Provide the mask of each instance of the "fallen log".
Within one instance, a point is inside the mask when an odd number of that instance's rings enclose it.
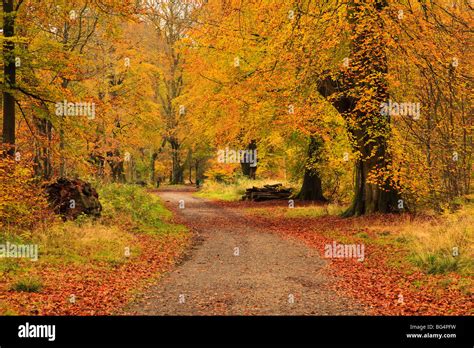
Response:
[[[242,200],[260,201],[273,200],[281,200],[290,198],[293,192],[291,188],[284,188],[282,184],[275,184],[271,185],[264,185],[264,187],[254,187],[246,189],[245,195],[242,196]]]

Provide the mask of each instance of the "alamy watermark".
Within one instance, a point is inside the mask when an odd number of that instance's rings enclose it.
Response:
[[[77,102],[75,103],[65,100],[55,104],[56,112],[55,112],[57,116],[84,116],[91,120],[95,118],[95,102]]]
[[[325,258],[355,258],[361,262],[365,260],[364,253],[365,248],[363,244],[338,244],[334,240],[333,243],[325,245]]]
[[[251,167],[257,167],[257,150],[234,150],[227,148],[224,150],[219,150],[217,155],[218,157],[217,159],[219,163],[245,163],[250,164]]]
[[[384,116],[409,116],[416,120],[420,119],[420,103],[406,102],[399,103],[388,100],[388,102],[381,103],[380,108],[380,113]]]
[[[7,242],[4,244],[0,244],[0,258],[28,258],[32,261],[38,261],[38,244],[28,244],[30,245],[22,244],[16,244]]]
[[[49,341],[55,341],[56,326],[54,324],[50,325],[43,325],[31,324],[27,322],[23,325],[19,325],[18,330],[18,338],[45,338]]]

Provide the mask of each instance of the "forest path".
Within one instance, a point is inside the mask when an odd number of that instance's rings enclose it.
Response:
[[[343,298],[328,286],[336,280],[325,269],[326,261],[319,256],[316,250],[311,249],[301,243],[280,237],[252,224],[252,220],[236,209],[221,207],[207,200],[194,197],[189,189],[179,189],[171,191],[165,190],[157,192],[169,208],[173,210],[179,220],[196,232],[197,240],[184,261],[155,284],[147,289],[144,295],[128,307],[126,314],[139,315],[364,315],[362,307],[347,298]],[[180,199],[184,202],[184,208],[178,209]]]

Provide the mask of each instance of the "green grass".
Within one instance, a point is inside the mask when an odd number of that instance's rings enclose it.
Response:
[[[437,253],[415,253],[410,256],[409,260],[412,262],[426,273],[429,274],[443,274],[453,272],[455,272],[463,274],[467,274],[473,267],[474,263],[466,258],[457,257],[453,256],[446,252],[445,253],[439,252]]]
[[[256,207],[248,208],[245,210],[248,214],[261,216],[271,218],[271,217],[290,218],[288,219],[297,218],[314,218],[326,216],[337,216],[341,214],[347,208],[344,206],[333,204],[329,204],[327,205],[316,205],[290,208],[285,206],[265,207]]]
[[[13,310],[8,304],[2,301],[0,301],[0,315],[3,316],[15,316],[19,314]]]
[[[239,185],[213,182],[206,182],[203,186],[198,192],[194,193],[194,195],[201,198],[205,198],[213,200],[232,201],[239,201],[245,192],[245,188]]]
[[[400,237],[406,241],[406,246],[410,252],[408,256],[409,261],[428,274],[443,274],[454,272],[462,275],[471,276],[474,274],[474,262],[473,258],[474,250],[474,245],[473,241],[474,233],[474,215],[469,207],[466,209],[462,210],[454,214],[450,214],[435,222],[428,222],[412,223],[404,227]],[[453,248],[458,248],[455,254]]]
[[[156,225],[164,220],[168,220],[171,216],[171,212],[164,207],[158,197],[148,193],[144,188],[134,185],[111,184],[99,187],[99,197],[104,210],[102,214],[104,218],[114,218],[118,214],[125,214],[129,215],[135,220],[141,223],[151,225]]]
[[[166,209],[159,198],[142,187],[135,185],[96,185],[103,208],[102,217],[95,219],[81,215],[77,220],[64,222],[60,219],[52,219],[33,230],[16,230],[0,231],[0,243],[38,244],[39,259],[34,262],[28,259],[0,258],[0,291],[4,294],[10,291],[21,293],[40,293],[56,285],[42,271],[59,274],[67,269],[76,269],[80,271],[73,274],[76,282],[88,281],[80,270],[96,271],[100,274],[111,272],[118,272],[117,267],[126,264],[133,264],[143,257],[143,248],[151,242],[156,242],[157,248],[167,248],[168,244],[188,238],[188,231],[186,227],[172,223],[172,213]],[[3,304],[0,300],[0,315],[18,315],[15,311],[17,304],[15,298],[7,296]],[[27,306],[41,307],[43,302],[33,303],[29,295]],[[133,286],[138,289],[141,285],[132,279]]]
[[[287,210],[284,217],[291,218],[299,218],[306,217],[311,218],[325,216],[329,216],[340,215],[345,211],[346,207],[344,206],[333,204],[326,205],[321,205],[298,207],[292,208]]]
[[[102,218],[95,220],[83,215],[74,221],[63,222],[59,220],[43,229],[34,231],[25,231],[23,235],[14,234],[4,235],[2,239],[7,240],[11,243],[24,244],[34,243],[39,245],[39,260],[34,263],[28,260],[0,258],[0,276],[12,275],[24,272],[26,268],[39,264],[47,264],[52,267],[67,263],[78,264],[97,263],[108,263],[112,268],[139,256],[141,251],[135,239],[137,234],[146,234],[158,237],[171,234],[179,234],[188,233],[185,226],[173,224],[170,220],[172,215],[164,206],[157,196],[149,193],[143,188],[136,185],[130,185],[108,184],[109,185],[98,185],[99,196],[103,207]],[[132,254],[127,258],[125,251],[128,247]],[[19,284],[17,289],[21,289],[23,285]]]
[[[4,274],[5,273],[13,273],[19,269],[20,268],[20,264],[18,259],[12,259],[6,258],[4,259],[0,259],[0,275]]]
[[[182,233],[186,231],[185,226],[174,224],[170,222],[172,215],[170,211],[164,207],[163,203],[158,196],[150,193],[144,188],[134,185],[111,184],[99,187],[99,196],[103,206],[102,221],[114,224],[118,216],[135,232],[156,235],[160,235],[178,233]]]
[[[11,290],[18,292],[29,292],[36,293],[40,292],[43,286],[41,280],[37,278],[33,277],[26,277],[18,279],[14,282],[11,288]]]
[[[36,241],[39,245],[40,256],[38,262],[52,265],[56,264],[69,263],[82,264],[96,261],[101,262],[107,262],[114,264],[125,262],[124,251],[125,247],[130,246],[134,243],[133,236],[129,234],[126,230],[114,225],[110,226],[91,221],[78,223],[70,221],[70,222],[59,224],[52,226],[38,234]]]

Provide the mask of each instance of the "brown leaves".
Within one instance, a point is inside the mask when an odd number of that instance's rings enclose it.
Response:
[[[401,218],[395,215],[373,216],[347,219],[331,216],[326,216],[318,218],[299,218],[287,219],[282,216],[267,218],[260,214],[251,216],[258,226],[282,235],[288,238],[292,238],[304,241],[307,245],[320,251],[322,257],[324,257],[324,245],[332,243],[335,239],[339,243],[363,243],[365,247],[365,262],[358,262],[354,259],[330,259],[327,271],[336,274],[339,279],[337,283],[333,285],[334,289],[344,295],[348,295],[367,305],[370,309],[370,314],[379,315],[473,315],[474,302],[471,296],[463,292],[456,286],[463,277],[454,273],[439,275],[430,275],[422,272],[406,262],[407,250],[396,248],[393,244],[373,243],[378,234],[368,227],[379,224],[392,227]],[[452,286],[443,287],[439,285],[444,281],[448,281]],[[266,208],[271,211],[279,209],[273,206]],[[360,238],[361,234],[365,234],[367,238]],[[226,202],[226,206],[232,205]]]
[[[111,315],[127,304],[137,290],[145,286],[147,282],[169,270],[188,244],[187,236],[173,235],[158,238],[146,235],[135,236],[135,243],[130,249],[137,248],[141,250],[140,255],[127,261],[122,264],[114,266],[103,262],[91,262],[87,264],[74,264],[62,265],[40,264],[32,270],[43,281],[43,290],[39,293],[14,292],[9,290],[11,279],[6,279],[0,283],[0,303],[4,301],[9,309],[20,315]]]

